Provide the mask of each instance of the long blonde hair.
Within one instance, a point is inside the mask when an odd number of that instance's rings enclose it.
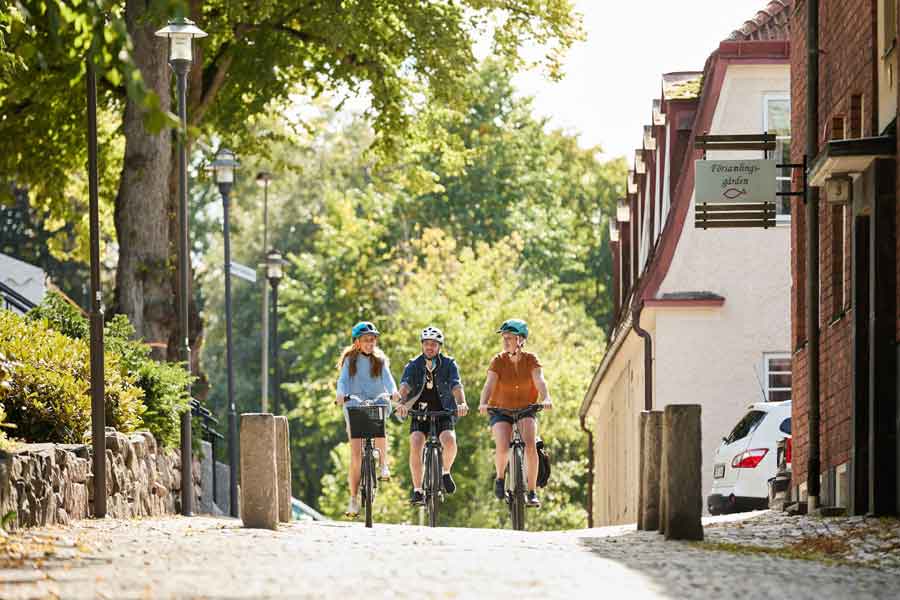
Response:
[[[355,376],[357,372],[357,359],[361,356],[366,356],[361,351],[358,341],[354,341],[354,343],[346,348],[343,352],[337,366],[339,370],[343,368],[344,363],[349,359],[349,373],[351,377]],[[371,361],[371,375],[374,377],[380,377],[383,369],[387,361],[386,355],[376,346],[369,357]]]

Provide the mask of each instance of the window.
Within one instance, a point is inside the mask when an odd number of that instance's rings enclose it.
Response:
[[[895,46],[897,31],[897,24],[896,17],[897,13],[896,0],[881,0],[883,8],[884,22],[883,37],[884,56],[887,56]]]
[[[842,140],[846,138],[845,131],[845,118],[842,116],[836,116],[832,118],[831,131],[831,140]]]
[[[767,401],[772,402],[791,400],[791,383],[792,379],[791,368],[791,357],[788,353],[764,354],[765,380],[765,394]]]
[[[776,146],[773,157],[778,164],[790,164],[790,122],[791,118],[790,107],[790,97],[786,94],[767,94],[764,98],[764,131],[776,135]],[[790,196],[776,196],[776,214],[779,221],[790,222]],[[778,183],[776,190],[781,193],[791,191],[791,168],[782,168],[777,171],[776,179]]]
[[[767,414],[765,411],[754,410],[747,413],[737,424],[725,440],[726,444],[730,444],[743,439],[750,435],[761,423]]]
[[[837,318],[842,314],[846,305],[845,288],[846,257],[845,250],[847,229],[846,225],[847,209],[846,205],[832,205],[831,210],[832,242],[831,247],[832,318]]]
[[[791,422],[791,418],[785,418],[779,426],[779,430],[783,433],[787,435],[792,435]]]
[[[863,102],[862,95],[851,95],[850,102],[849,120],[850,122],[850,138],[861,138],[863,134]]]

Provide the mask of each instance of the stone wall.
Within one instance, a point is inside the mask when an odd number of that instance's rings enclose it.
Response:
[[[14,510],[17,515],[10,528],[57,524],[67,524],[70,520],[86,518],[93,515],[93,495],[92,450],[90,445],[23,444],[10,452],[0,452],[0,516]],[[180,512],[181,465],[178,449],[165,450],[158,447],[155,438],[148,432],[138,432],[126,435],[108,428],[106,433],[107,475],[107,515],[114,518],[144,517]],[[192,470],[196,497],[195,506],[200,507],[200,467],[195,457]]]

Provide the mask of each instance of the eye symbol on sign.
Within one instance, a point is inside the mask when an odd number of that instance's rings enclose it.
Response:
[[[723,192],[723,196],[728,199],[732,200],[746,194],[746,190],[743,190],[735,188],[729,188]]]

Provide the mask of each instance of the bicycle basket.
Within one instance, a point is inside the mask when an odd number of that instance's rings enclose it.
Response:
[[[385,420],[387,407],[380,405],[371,405],[367,406],[347,406],[351,438],[381,438],[385,437]]]

